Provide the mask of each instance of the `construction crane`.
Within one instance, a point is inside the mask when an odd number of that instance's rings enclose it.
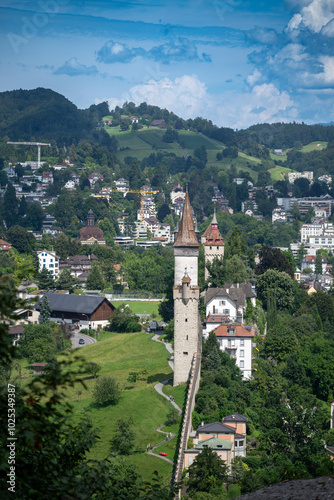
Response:
[[[144,196],[147,194],[155,194],[159,193],[159,190],[135,190],[121,191],[117,189],[115,189],[107,188],[106,190],[105,188],[105,193],[103,193],[103,188],[99,194],[95,195],[95,197],[107,197],[109,201],[109,198],[108,193],[115,192],[121,193],[125,196],[129,193],[133,193],[142,195],[141,196],[141,222],[143,221],[144,217]]]
[[[16,142],[8,141],[7,144],[26,145],[37,145],[38,147],[38,163],[37,161],[38,168],[40,168],[41,162],[40,163],[41,155],[41,146],[47,146],[51,147],[51,144],[49,143],[30,142]]]

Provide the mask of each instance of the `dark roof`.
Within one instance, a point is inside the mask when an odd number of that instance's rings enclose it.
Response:
[[[197,428],[197,432],[216,433],[226,433],[235,434],[235,429],[231,427],[220,422],[217,421],[213,423],[204,424],[203,426],[201,425]]]
[[[210,288],[206,291],[205,298],[205,304],[207,304],[212,298],[222,296],[227,296],[231,298],[238,306],[244,307],[246,303],[246,299],[256,297],[256,294],[253,292],[251,283],[242,283],[238,284],[228,283],[222,288]]]
[[[224,422],[247,422],[248,420],[249,419],[245,416],[238,413],[234,413],[234,414],[229,415],[223,418]]]
[[[183,210],[182,217],[180,223],[179,229],[176,240],[173,247],[199,247],[199,245],[196,234],[194,228],[192,213],[192,209],[191,207],[188,193],[186,193]]]
[[[12,335],[21,334],[23,334],[24,328],[24,326],[22,325],[18,325],[14,326],[10,326],[9,329],[8,333]]]
[[[93,238],[97,239],[99,241],[104,241],[104,234],[102,230],[97,226],[93,225],[95,226],[86,226],[80,229],[78,233],[78,237],[79,239],[84,241]]]
[[[105,301],[114,309],[116,308],[104,297],[76,295],[62,294],[45,293],[44,296],[46,296],[50,304],[52,311],[91,314]],[[42,297],[36,306],[36,309],[39,310],[43,299]]]

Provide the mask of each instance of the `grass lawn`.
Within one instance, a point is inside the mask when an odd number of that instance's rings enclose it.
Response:
[[[119,307],[120,304],[127,304],[134,314],[150,314],[148,315],[154,314],[158,315],[158,306],[159,308],[160,301],[129,301],[123,300],[117,301],[119,300],[112,299],[112,302],[115,307]]]
[[[273,181],[284,180],[286,174],[293,171],[293,170],[290,169],[285,167],[279,166],[274,167],[276,168],[270,169],[269,170],[270,174]]]
[[[123,390],[119,403],[115,406],[101,407],[97,406],[92,397],[95,379],[87,377],[85,381],[87,386],[87,390],[82,389],[79,385],[66,390],[66,399],[72,403],[74,410],[74,419],[79,420],[83,413],[88,410],[95,427],[99,429],[100,440],[91,450],[89,457],[96,459],[106,458],[109,452],[109,442],[113,434],[118,419],[133,419],[136,436],[136,453],[126,458],[127,462],[134,463],[145,479],[151,479],[153,469],[157,470],[165,479],[171,475],[171,466],[162,460],[148,456],[144,452],[148,443],[157,444],[164,438],[155,429],[165,422],[171,407],[167,400],[158,395],[154,389],[156,383],[171,377],[172,373],[168,364],[169,354],[163,345],[152,341],[151,336],[143,333],[119,334],[110,333],[105,336],[103,341],[96,344],[88,345],[80,349],[79,353],[86,361],[98,363],[103,367],[98,376],[111,376],[115,378]],[[148,373],[144,380],[140,380],[133,384],[126,381],[130,371],[140,371],[145,369]],[[178,425],[171,428],[167,432],[177,432]],[[78,402],[78,388],[82,391]]]
[[[305,153],[307,153],[315,150],[319,151],[326,148],[328,143],[329,142],[321,141],[316,141],[304,146],[303,147],[301,151]]]

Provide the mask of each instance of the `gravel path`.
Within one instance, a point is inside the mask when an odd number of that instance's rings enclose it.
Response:
[[[159,394],[169,401],[172,406],[178,411],[178,417],[182,412],[181,408],[165,394],[164,395],[163,389],[164,385],[166,385],[171,382],[171,379],[168,379],[158,383],[153,387]],[[174,370],[174,354],[171,343],[161,341],[159,338],[159,334],[155,334],[152,338],[152,340],[159,342],[165,345],[166,348],[171,355],[169,362],[169,366]],[[147,452],[149,454],[157,457],[164,460],[173,465],[175,463],[168,458],[161,455],[154,453],[154,450],[159,447],[163,443],[160,443]],[[166,435],[171,434],[170,440],[173,439],[176,435],[162,430],[162,428],[172,421],[172,420],[165,422],[160,426],[156,430],[161,433]]]

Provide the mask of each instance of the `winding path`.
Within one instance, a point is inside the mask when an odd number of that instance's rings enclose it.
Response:
[[[171,381],[168,379],[158,383],[153,387],[157,392],[170,402],[170,403],[178,412],[178,417],[182,412],[180,407],[166,395],[164,394],[163,390],[163,386],[168,384]],[[165,345],[166,348],[171,355],[171,357],[168,363],[172,370],[174,371],[174,353],[171,344],[166,342],[161,341],[158,334],[155,334],[152,338],[152,340],[159,342]],[[166,457],[154,453],[154,450],[163,444],[163,442],[155,446],[150,450],[147,453],[154,456],[164,460],[173,465],[175,463]],[[162,430],[163,427],[177,418],[176,416],[175,418],[164,423],[156,429],[158,433],[159,432],[166,435],[171,434],[171,438],[172,440],[176,435]]]

